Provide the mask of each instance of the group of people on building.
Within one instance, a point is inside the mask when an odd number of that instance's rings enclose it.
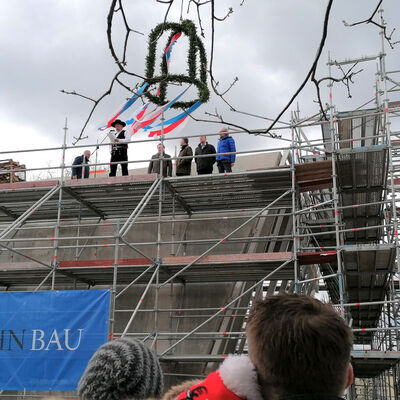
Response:
[[[201,175],[213,173],[214,165],[216,162],[219,173],[227,173],[231,172],[236,160],[236,147],[234,139],[228,134],[228,128],[222,128],[219,133],[220,137],[217,146],[217,151],[212,144],[208,143],[206,136],[200,136],[199,143],[194,152],[190,146],[188,137],[182,138],[180,144],[180,151],[176,160],[175,171],[176,176],[186,176],[191,175],[193,157],[196,165],[197,174]],[[128,175],[128,142],[131,140],[128,134],[124,129],[126,123],[118,119],[111,124],[115,129],[109,133],[111,140],[110,178],[116,176],[118,164],[120,164],[123,177]],[[155,173],[167,177],[172,177],[173,169],[172,159],[170,155],[165,153],[165,147],[161,143],[157,145],[157,153],[152,156],[148,168],[148,173]],[[73,163],[71,178],[75,179],[88,178],[90,173],[89,166],[89,161],[91,154],[89,150],[85,150],[83,155],[76,157]]]
[[[228,130],[225,128],[220,131],[220,138],[218,142],[217,151],[212,144],[208,143],[206,136],[200,136],[199,143],[195,149],[194,154],[187,137],[182,138],[180,144],[180,150],[176,162],[176,176],[186,176],[191,175],[193,157],[196,165],[196,170],[198,175],[209,174],[213,174],[214,165],[216,162],[219,173],[232,172],[236,157],[236,148],[234,139],[228,134]],[[161,174],[160,170],[161,158],[163,161],[163,169],[162,173],[164,177],[171,177],[173,168],[171,156],[165,153],[165,147],[160,143],[157,147],[158,152],[153,155],[148,167],[148,173],[154,173]]]

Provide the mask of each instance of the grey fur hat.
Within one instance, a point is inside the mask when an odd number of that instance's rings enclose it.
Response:
[[[78,393],[81,398],[87,400],[117,400],[127,398],[144,399],[150,397],[158,397],[162,394],[163,388],[163,374],[157,357],[143,342],[126,339],[117,339],[106,343],[99,348],[92,357],[87,366],[85,371],[80,380],[78,386]]]

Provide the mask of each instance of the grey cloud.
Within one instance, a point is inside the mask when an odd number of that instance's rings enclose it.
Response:
[[[107,88],[116,68],[109,53],[106,37],[106,18],[109,6],[108,1],[0,0],[0,115],[33,127],[47,137],[53,137],[55,130],[60,131],[65,115],[69,117],[71,135],[78,133],[90,108],[90,103],[78,98],[60,94],[59,89],[73,89],[95,98]],[[245,1],[243,6],[239,7],[240,0],[225,0],[217,2],[220,15],[231,5],[235,11],[225,22],[216,24],[215,76],[225,88],[236,75],[240,81],[227,96],[236,108],[273,118],[288,100],[309,69],[319,43],[326,1],[316,0]],[[379,53],[379,38],[377,29],[371,26],[345,28],[342,23],[343,18],[349,21],[365,18],[373,9],[377,0],[338,0],[334,2],[326,49],[321,59],[319,75],[327,75],[326,61],[328,48],[336,58]],[[129,51],[129,68],[142,74],[147,50],[147,34],[162,18],[165,7],[152,0],[138,0],[127,4],[127,14],[133,27],[144,32],[145,36],[133,35]],[[347,100],[345,88],[334,89],[340,109],[359,105],[373,94],[374,64],[357,76],[353,100]],[[195,116],[205,119],[204,111],[214,111],[216,106],[227,120],[253,128],[267,126],[268,122],[229,112],[220,99],[214,99],[202,107]],[[98,136],[93,129],[116,109],[128,94],[117,88],[95,114],[87,133],[93,142]],[[315,91],[310,83],[299,98],[303,114],[309,114],[317,110]],[[241,148],[249,148],[280,145],[281,143],[258,138],[243,138],[238,141]],[[385,0],[387,21],[395,27],[400,15],[397,0]],[[218,125],[190,122],[186,128],[188,135],[218,130]],[[389,52],[388,64],[393,67],[399,58],[399,48]],[[206,33],[205,44],[210,49],[209,25],[205,14],[203,15]],[[120,21],[115,28],[115,41],[122,41],[122,26]],[[171,19],[178,20],[180,11],[178,5],[171,12]],[[140,81],[125,77],[131,86]],[[2,147],[12,147],[9,140],[5,139]],[[197,20],[193,7],[190,18]],[[324,89],[323,94],[326,102],[328,92]]]

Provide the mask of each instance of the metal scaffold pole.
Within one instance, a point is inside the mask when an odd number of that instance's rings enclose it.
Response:
[[[292,139],[291,146],[291,152],[290,150],[291,158],[290,162],[291,174],[291,197],[292,205],[291,209],[292,217],[292,224],[293,246],[293,261],[294,275],[295,293],[299,292],[300,288],[298,283],[299,279],[299,266],[297,254],[298,248],[298,242],[300,239],[298,235],[297,228],[296,198],[296,178],[295,159],[296,155],[295,140],[294,117],[292,112],[291,123],[292,121],[291,134]]]
[[[110,302],[110,309],[109,328],[108,337],[110,341],[114,338],[115,326],[115,316],[116,306],[117,288],[118,270],[119,262],[120,240],[120,224],[118,220],[114,230],[115,237],[114,258],[113,269],[112,288]]]
[[[337,180],[338,178],[336,170],[336,158],[337,160],[336,151],[337,149],[335,143],[335,123],[334,118],[333,95],[332,90],[333,84],[331,81],[328,85],[329,89],[329,108],[330,138],[332,145],[332,152],[331,156],[332,168],[332,184],[334,216],[335,229],[336,251],[338,275],[338,285],[339,293],[340,311],[342,316],[345,317],[343,303],[344,305],[344,293],[343,270],[341,252],[341,246],[342,246],[339,229],[339,200]],[[329,57],[329,76],[332,76],[330,55]]]
[[[153,273],[142,294],[130,318],[121,335],[122,338],[126,336],[131,325],[139,309],[139,308],[142,304],[156,276],[157,276],[159,267],[156,267],[156,269]],[[154,314],[156,315],[157,313],[157,309]],[[157,338],[157,331],[155,334]]]
[[[155,273],[156,274],[155,279],[156,284],[154,289],[155,291],[154,306],[155,310],[154,317],[154,338],[152,346],[157,352],[158,344],[158,335],[159,327],[158,329],[159,309],[159,293],[160,289],[159,284],[159,276],[160,270],[162,263],[161,244],[162,246],[162,211],[163,203],[164,181],[164,163],[166,162],[165,158],[164,141],[164,121],[165,123],[164,113],[162,113],[161,118],[161,134],[160,141],[163,151],[162,155],[160,159],[160,183],[159,187],[158,208],[157,233],[156,263],[157,267]],[[166,174],[169,166],[165,165]]]
[[[63,196],[63,192],[65,169],[65,156],[66,152],[67,140],[68,122],[66,117],[65,121],[63,142],[62,151],[61,166],[60,187],[58,200],[57,207],[57,216],[56,223],[54,231],[53,258],[52,262],[53,270],[51,288],[53,290],[55,289],[56,269],[58,268],[59,242],[58,240],[60,231],[60,225],[61,215]]]

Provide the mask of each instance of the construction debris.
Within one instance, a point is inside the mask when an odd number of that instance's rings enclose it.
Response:
[[[18,162],[11,159],[5,160],[0,160],[0,183],[9,183],[25,181],[26,179],[26,171],[25,173],[26,166]]]

